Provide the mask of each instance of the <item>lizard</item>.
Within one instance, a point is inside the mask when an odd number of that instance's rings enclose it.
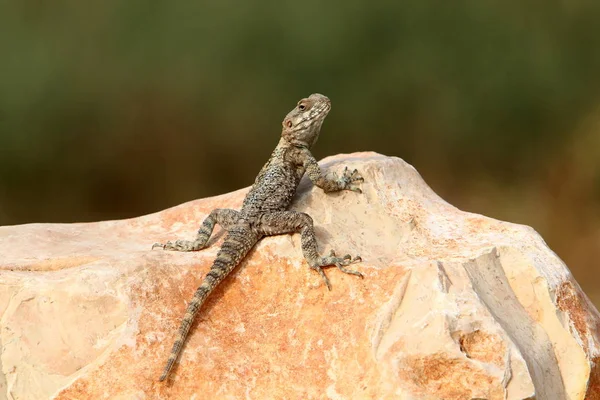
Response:
[[[331,290],[330,282],[322,267],[335,266],[343,272],[362,277],[360,272],[347,268],[350,264],[362,261],[360,256],[353,257],[348,254],[339,258],[333,250],[326,256],[319,256],[312,218],[306,213],[287,210],[305,172],[314,184],[326,192],[346,190],[362,193],[359,184],[365,180],[355,168],[352,172],[346,166],[342,175],[326,176],[309,150],[318,139],[323,122],[332,107],[328,97],[315,93],[299,101],[283,120],[281,137],[270,157],[259,173],[244,200],[240,211],[229,209],[214,209],[203,221],[194,240],[179,240],[156,243],[151,247],[175,251],[197,251],[206,247],[215,225],[219,224],[226,232],[226,237],[209,271],[194,294],[184,315],[169,357],[159,381],[166,379],[179,355],[195,316],[208,296],[215,288],[240,262],[262,237],[274,235],[300,233],[302,252],[310,267],[319,273],[327,288]]]

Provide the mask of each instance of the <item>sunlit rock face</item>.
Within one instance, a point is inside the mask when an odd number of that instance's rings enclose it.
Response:
[[[239,208],[247,189],[211,198],[197,200],[150,215],[126,220],[79,224],[33,224],[0,228],[0,399],[207,399],[528,399],[599,399],[599,316],[566,267],[533,229],[461,211],[436,196],[410,164],[370,152],[326,158],[320,164],[328,173],[356,167],[364,177],[363,194],[348,192],[326,194],[303,179],[292,208],[312,215],[321,252],[360,254],[365,261],[354,266],[366,276],[362,279],[327,268],[333,291],[327,290],[318,274],[310,270],[302,256],[299,234],[264,238],[231,275],[218,287],[201,310],[176,367],[167,382],[158,382],[186,305],[210,267],[224,235],[218,227],[208,249],[190,254],[150,249],[153,243],[173,239],[193,238],[203,218],[214,208]]]

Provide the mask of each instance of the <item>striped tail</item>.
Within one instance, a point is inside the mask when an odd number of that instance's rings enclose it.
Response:
[[[237,229],[233,228],[228,234],[210,270],[201,284],[197,289],[192,299],[187,308],[174,343],[168,360],[163,372],[159,380],[164,382],[178,357],[189,331],[195,316],[208,296],[213,290],[237,265],[245,256],[258,240],[259,236],[246,228],[242,229]]]

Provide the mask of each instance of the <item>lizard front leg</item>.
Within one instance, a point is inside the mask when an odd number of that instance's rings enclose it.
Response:
[[[155,243],[151,248],[159,247],[165,250],[180,251],[195,251],[203,249],[207,244],[210,237],[213,231],[215,224],[221,225],[225,230],[229,230],[230,227],[236,224],[239,219],[239,212],[231,209],[215,209],[206,217],[197,233],[196,239],[192,241],[184,240],[169,241],[163,244],[159,243]]]
[[[346,166],[341,177],[334,173],[332,179],[323,174],[316,160],[307,149],[304,153],[304,165],[306,169],[306,172],[312,182],[326,192],[331,192],[343,190],[350,190],[358,193],[362,193],[362,191],[358,186],[358,184],[365,181],[355,168],[352,172]]]
[[[331,290],[331,285],[329,280],[325,274],[322,267],[334,265],[344,273],[355,275],[362,278],[364,276],[360,272],[346,268],[349,264],[362,261],[359,255],[353,258],[349,253],[343,257],[337,257],[333,249],[328,256],[319,256],[312,218],[306,213],[291,211],[280,211],[265,214],[260,217],[258,224],[256,228],[259,233],[266,236],[299,232],[301,235],[301,245],[304,256],[310,267],[318,272],[324,281],[328,289]]]

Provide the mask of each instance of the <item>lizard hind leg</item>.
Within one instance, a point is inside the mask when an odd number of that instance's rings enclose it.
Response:
[[[360,256],[353,257],[348,254],[342,257],[338,257],[333,250],[326,256],[322,257],[319,255],[312,218],[306,213],[291,211],[281,211],[265,214],[260,219],[260,223],[258,227],[259,232],[264,235],[274,235],[299,232],[301,235],[301,245],[304,256],[310,267],[318,272],[329,290],[331,290],[331,283],[323,271],[323,267],[335,265],[339,270],[345,273],[354,275],[362,278],[363,276],[360,272],[346,268],[350,264],[362,261]]]
[[[198,231],[196,238],[193,240],[183,240],[169,241],[163,244],[161,243],[157,243],[153,244],[152,249],[158,247],[165,250],[189,252],[190,251],[197,251],[206,247],[214,228],[215,224],[221,225],[227,232],[232,226],[236,224],[239,219],[240,214],[238,211],[230,209],[215,209],[206,217]]]

